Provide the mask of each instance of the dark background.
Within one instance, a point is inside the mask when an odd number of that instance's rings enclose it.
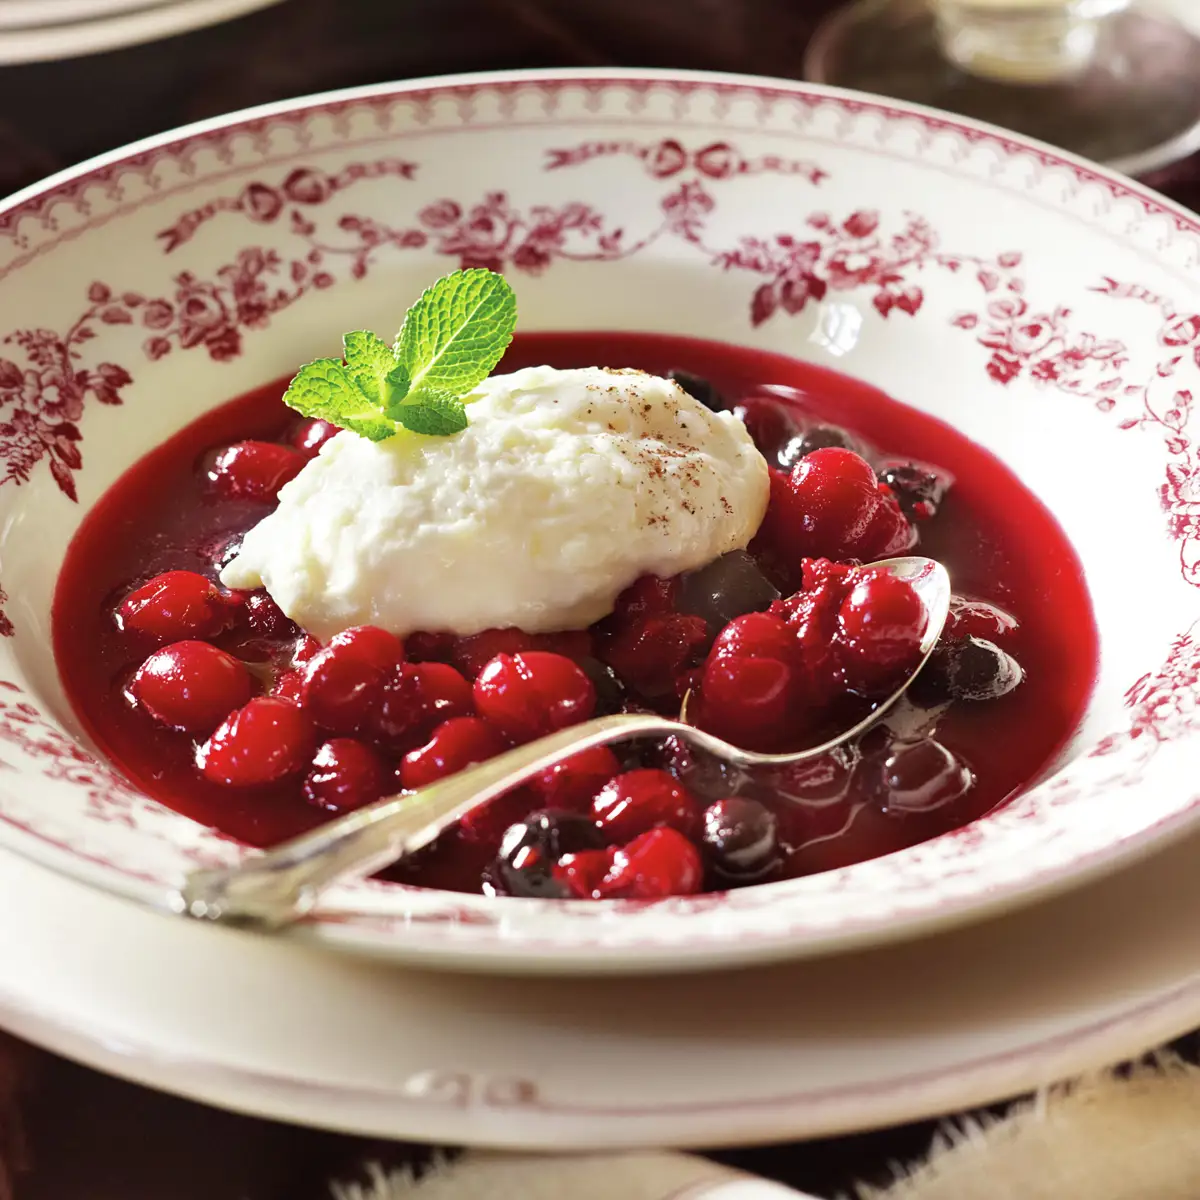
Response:
[[[798,77],[807,37],[834,0],[289,0],[232,23],[150,45],[67,62],[0,67],[0,196],[89,156],[187,122],[258,104],[333,88],[449,72],[536,66],[664,66]],[[329,1177],[350,1177],[365,1157],[399,1160],[419,1152],[236,1117],[108,1079],[33,1049],[18,1048],[26,1166],[16,1179],[16,1200],[325,1200]],[[855,1180],[888,1178],[888,1161],[910,1159],[926,1151],[933,1127],[923,1124],[871,1135],[719,1156],[726,1160],[823,1196],[831,1196]],[[1200,172],[1194,160],[1152,181],[1191,207],[1200,203]]]

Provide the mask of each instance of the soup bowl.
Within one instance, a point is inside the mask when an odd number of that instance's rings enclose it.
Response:
[[[1200,558],[1200,417],[1200,221],[1131,181],[1011,135],[953,117],[799,83],[663,71],[548,72],[431,79],[297,100],[197,125],[88,162],[0,205],[0,762],[0,845],[48,867],[165,912],[189,870],[237,861],[244,848],[142,794],[95,753],[66,699],[50,643],[49,612],[62,557],[83,516],[125,468],[199,414],[290,371],[343,328],[387,328],[427,281],[460,265],[503,270],[517,289],[523,330],[635,330],[694,336],[788,354],[850,374],[953,426],[1003,460],[1053,513],[1083,562],[1101,637],[1096,683],[1085,715],[1054,767],[1019,796],[964,829],[872,861],[785,882],[659,902],[568,903],[462,895],[368,881],[336,887],[291,934],[332,947],[466,969],[584,972],[698,968],[844,949],[977,917],[1076,883],[1183,834],[1197,814]]]

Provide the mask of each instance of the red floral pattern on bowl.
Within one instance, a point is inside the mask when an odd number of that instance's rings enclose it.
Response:
[[[1200,747],[1200,653],[1194,625],[1200,578],[1200,460],[1193,398],[1200,383],[1200,222],[1131,182],[960,121],[801,86],[641,71],[589,76],[548,72],[404,85],[281,105],[158,139],[72,171],[9,201],[0,211],[0,502],[0,602],[0,844],[142,902],[164,905],[188,868],[235,857],[240,848],[140,795],[80,746],[47,646],[46,615],[61,553],[84,511],[130,461],[197,414],[330,348],[342,327],[385,327],[431,277],[456,264],[505,270],[519,291],[524,328],[643,328],[757,345],[825,361],[952,422],[1013,464],[1054,510],[1084,558],[1101,628],[1103,657],[1094,705],[1059,772],[980,823],[897,855],[782,884],[649,905],[498,901],[368,883],[338,889],[300,933],[343,946],[457,965],[612,970],[715,965],[880,940],[1008,905],[1110,868],[1191,826],[1200,796],[1188,765]]]

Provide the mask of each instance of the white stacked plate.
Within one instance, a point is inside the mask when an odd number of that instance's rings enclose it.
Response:
[[[58,60],[104,52],[177,35],[222,22],[279,2],[273,0],[79,0],[0,0],[0,64]]]
[[[0,480],[0,1023],[108,1070],[246,1111],[398,1137],[528,1146],[744,1143],[866,1127],[989,1100],[1146,1047],[1200,1023],[1197,754],[1200,750],[1200,414],[1200,219],[1136,184],[1045,147],[959,118],[791,82],[674,71],[521,72],[417,81],[283,103],[189,127],[87,163],[0,204],[0,337],[6,338],[3,406],[35,430],[61,408],[60,362],[119,391],[119,405],[79,396],[78,447],[68,470],[46,449]],[[135,459],[211,407],[284,375],[341,329],[388,327],[402,298],[486,248],[510,270],[526,330],[635,329],[708,338],[801,356],[863,379],[958,428],[1009,463],[1052,510],[1084,563],[1102,637],[1096,693],[1073,742],[1048,778],[966,830],[867,863],[720,896],[583,904],[469,896],[374,883],[339,886],[293,935],[258,940],[163,915],[189,869],[238,857],[242,848],[147,798],[94,759],[65,698],[45,627],[62,554],[86,511]],[[794,245],[802,237],[830,282],[821,302],[755,321],[756,262],[720,252],[744,244]],[[512,236],[497,246],[488,206],[503,206],[510,231],[585,210],[579,239],[524,271]],[[299,280],[267,318],[242,302],[259,276]],[[876,302],[881,274],[921,289],[912,311],[884,313]],[[838,229],[878,231],[851,271]],[[400,232],[361,244],[363,227]]]

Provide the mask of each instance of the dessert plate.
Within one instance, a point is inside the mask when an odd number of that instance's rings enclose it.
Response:
[[[6,595],[0,633],[0,843],[74,877],[161,908],[192,867],[232,862],[240,847],[147,799],[90,756],[67,705],[48,646],[47,614],[62,552],[85,511],[128,464],[200,412],[290,371],[338,328],[385,328],[429,280],[460,264],[503,268],[517,288],[524,329],[632,329],[692,335],[799,355],[858,377],[954,425],[1008,462],[1053,511],[1084,561],[1103,641],[1092,707],[1056,772],[1016,800],[962,831],[880,859],[786,883],[653,904],[498,900],[367,883],[336,889],[297,935],[328,946],[454,967],[552,972],[657,971],[791,957],[908,936],[1072,886],[1186,832],[1200,809],[1194,778],[1200,669],[1195,626],[1200,568],[1200,472],[1194,398],[1200,385],[1200,221],[1133,182],[999,131],[878,100],[779,81],[637,70],[500,74],[406,83],[296,101],[206,123],[100,158],[0,205],[0,432],[0,583]]]
[[[349,961],[289,942],[266,943],[209,927],[181,926],[4,854],[0,862],[0,1024],[28,1039],[114,1074],[247,1113],[383,1137],[544,1149],[736,1145],[841,1133],[949,1112],[999,1099],[1154,1046],[1200,1023],[1200,969],[1195,952],[1200,893],[1195,864],[1200,842],[1195,836],[1143,863],[1037,907],[919,942],[752,971],[650,980],[488,980]]]

